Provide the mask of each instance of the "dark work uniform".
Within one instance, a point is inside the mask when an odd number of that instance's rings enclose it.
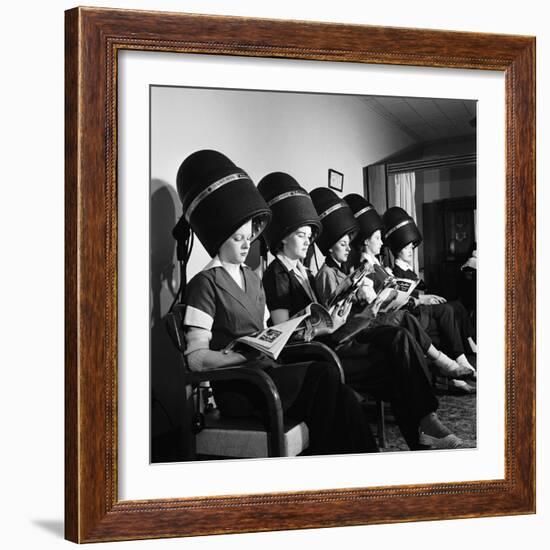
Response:
[[[339,370],[336,365],[325,362],[309,362],[287,365],[282,365],[260,354],[252,353],[247,365],[262,369],[272,378],[279,392],[285,416],[300,421],[304,420],[308,426],[310,438],[309,454],[323,454],[377,451],[377,447],[361,407],[352,391],[341,383]],[[264,328],[265,296],[259,278],[249,267],[242,266],[245,288],[241,289],[224,268],[216,265],[199,273],[188,284],[185,297],[186,311],[184,321],[185,327],[198,327],[211,332],[210,349],[219,351],[236,338]],[[228,416],[246,416],[265,408],[261,394],[254,385],[241,381],[220,381],[213,384],[214,397],[222,414]]]
[[[360,336],[350,343],[341,345],[334,341],[329,342],[342,360],[347,383],[358,391],[368,393],[391,403],[397,422],[410,449],[419,449],[418,436],[419,421],[428,414],[438,409],[438,403],[432,390],[427,369],[422,351],[412,335],[405,328],[392,326],[379,326],[363,332]],[[268,267],[263,278],[263,283],[269,310],[286,309],[291,316],[307,306],[313,300],[293,272],[289,269],[276,257]],[[312,290],[316,287],[312,276],[309,281]]]
[[[455,300],[439,304],[410,306],[410,310],[418,319],[422,327],[447,355],[454,359],[465,353],[468,336],[475,340],[475,333],[467,311],[461,301]],[[396,277],[409,279],[415,281],[419,279],[418,275],[411,269],[405,270],[396,264],[392,270]],[[413,294],[415,298],[419,296],[418,290],[426,290],[425,282],[421,280]]]

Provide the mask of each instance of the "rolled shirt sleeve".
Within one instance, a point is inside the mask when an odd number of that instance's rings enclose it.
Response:
[[[210,281],[205,277],[198,273],[189,283],[186,290],[185,301],[186,306],[183,323],[187,327],[196,327],[211,331],[214,320],[216,305],[216,300],[214,290]]]

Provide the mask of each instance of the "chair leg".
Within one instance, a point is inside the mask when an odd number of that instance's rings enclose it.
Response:
[[[279,406],[268,406],[268,425],[269,425],[267,433],[268,453],[268,457],[280,457],[287,456],[287,449],[286,449],[282,409],[279,402]]]
[[[284,437],[284,429],[280,430],[272,430],[267,433],[268,441],[268,457],[282,457],[287,456],[286,447]]]
[[[380,399],[376,399],[377,417],[377,432],[379,447],[382,448],[386,448],[387,442],[386,443],[385,424],[385,413],[384,402]]]
[[[196,445],[194,423],[194,418],[197,413],[195,389],[191,386],[187,386],[186,391],[187,392],[185,406],[185,411],[181,430],[182,434],[181,435],[183,443],[183,450],[184,456],[183,460],[196,460]]]

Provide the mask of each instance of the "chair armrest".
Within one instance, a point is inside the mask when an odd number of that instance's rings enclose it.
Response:
[[[180,310],[176,310],[167,314],[165,318],[165,325],[170,339],[177,349],[183,354],[185,345],[182,329],[181,331],[182,316]]]
[[[329,347],[326,344],[316,341],[304,343],[293,343],[285,346],[278,358],[284,363],[288,363],[305,361],[318,360],[326,361],[334,364],[339,368],[342,383],[345,383],[345,376],[341,361],[336,353]]]
[[[193,371],[187,370],[185,377],[188,382],[216,381],[225,380],[246,380],[258,386],[264,393],[268,394],[274,399],[280,401],[278,391],[272,379],[263,370],[254,368],[245,364],[218,368],[200,371]]]
[[[248,381],[252,383],[262,392],[267,407],[269,428],[268,429],[270,436],[268,440],[271,451],[270,456],[285,456],[286,454],[284,435],[283,413],[281,401],[279,394],[274,382],[268,374],[262,370],[251,367],[245,364],[234,366],[214,369],[198,372],[186,371],[185,376],[188,383],[196,383],[204,381],[239,380]]]

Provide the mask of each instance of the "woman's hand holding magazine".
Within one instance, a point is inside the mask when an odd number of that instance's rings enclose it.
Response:
[[[392,276],[387,278],[382,288],[373,300],[367,305],[360,310],[351,314],[351,316],[346,315],[347,321],[341,324],[339,328],[332,333],[332,338],[335,343],[341,344],[350,340],[361,332],[370,328],[379,314],[397,311],[406,303],[410,294],[416,285],[416,281],[397,279]],[[343,303],[349,302],[350,308],[353,296],[348,294]],[[360,280],[355,280],[360,284]],[[348,309],[347,314],[351,311]]]
[[[331,333],[335,332],[347,322],[352,306],[353,305],[351,300],[345,300],[341,303],[335,304],[328,310],[332,320],[333,325],[332,328]]]
[[[255,349],[276,360],[284,347],[289,341],[308,341],[321,334],[330,334],[333,330],[333,320],[331,316],[323,306],[317,303],[311,303],[305,309],[286,321],[264,329],[251,335],[243,336],[233,341],[223,350],[225,353],[237,346],[244,345]]]
[[[336,304],[343,304],[348,300],[353,300],[357,291],[362,287],[366,277],[373,272],[373,268],[370,264],[366,263],[349,275],[340,283],[327,303],[327,308],[330,308]]]
[[[332,335],[332,340],[337,344],[344,343],[351,339],[359,333],[369,328],[376,316],[376,315],[373,311],[374,302],[368,304],[362,309],[349,315],[352,305],[351,301],[347,308],[346,320],[340,324],[337,330],[334,331]]]

